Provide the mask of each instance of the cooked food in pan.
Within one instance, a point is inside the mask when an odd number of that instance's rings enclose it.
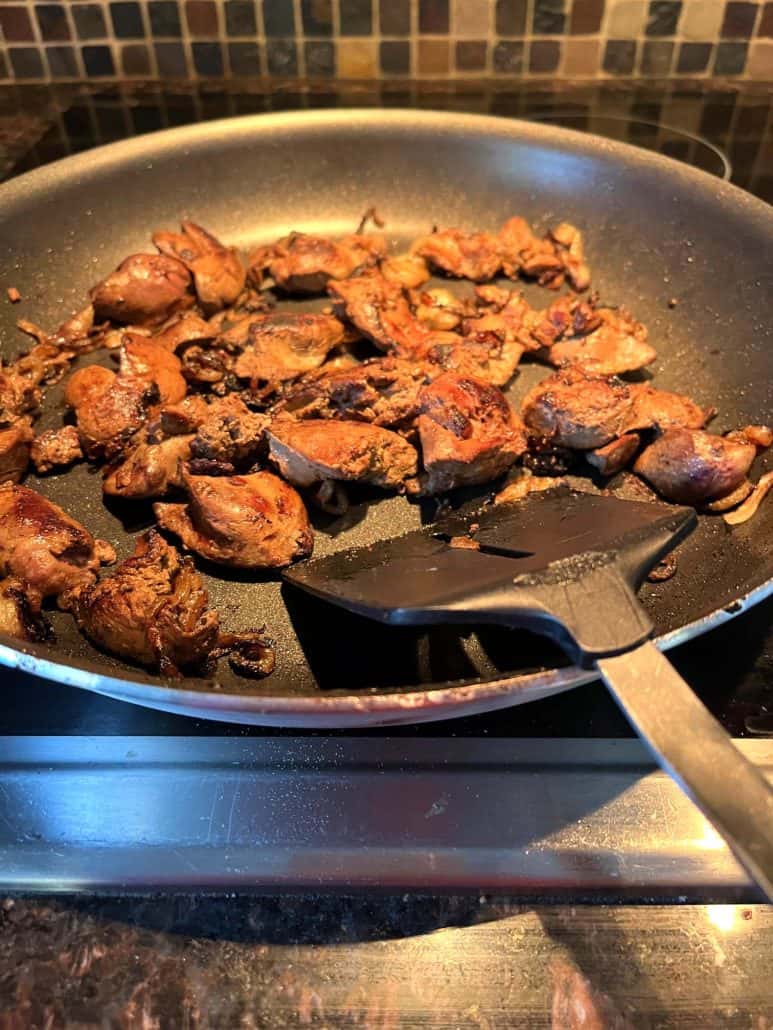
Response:
[[[772,430],[759,424],[718,436],[706,429],[715,412],[708,400],[658,389],[643,372],[658,356],[646,328],[632,314],[590,293],[591,276],[580,231],[564,222],[539,235],[519,216],[492,232],[437,227],[402,254],[390,254],[384,236],[359,230],[339,240],[293,231],[246,260],[192,221],[151,237],[159,253],[132,254],[90,290],[89,304],[49,334],[26,320],[18,325],[37,342],[26,354],[0,368],[0,631],[24,640],[47,639],[46,605],[70,612],[81,632],[101,649],[172,677],[187,671],[207,675],[222,655],[243,675],[265,676],[275,667],[270,640],[261,628],[238,634],[223,629],[196,565],[202,560],[258,577],[311,555],[314,540],[310,512],[345,513],[352,484],[405,494],[408,500],[491,483],[491,498],[512,503],[584,469],[593,490],[623,474],[648,495],[696,507],[736,524],[752,516],[772,484],[770,475],[752,483],[754,457],[773,442]],[[62,473],[84,460],[100,471],[105,502],[128,506],[151,502],[157,526],[136,538],[134,554],[105,572],[117,555],[63,509],[22,483],[27,471]],[[515,409],[505,392],[524,361],[545,365],[545,375]],[[59,423],[35,432],[45,389],[64,380]],[[555,292],[538,305],[527,302],[518,284],[525,279]],[[286,297],[302,299],[293,310],[276,309]]]

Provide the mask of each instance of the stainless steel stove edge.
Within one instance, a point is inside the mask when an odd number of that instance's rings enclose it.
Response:
[[[715,832],[636,740],[513,740],[480,738],[270,737],[258,739],[166,737],[0,737],[0,891],[93,891],[337,889],[470,890],[528,896],[652,900],[754,900],[756,891]],[[737,741],[738,746],[773,778],[773,741]]]

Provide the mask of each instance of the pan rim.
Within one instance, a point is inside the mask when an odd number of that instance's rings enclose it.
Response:
[[[247,115],[168,129],[123,140],[70,156],[0,184],[0,223],[5,209],[27,201],[51,185],[95,176],[117,164],[184,147],[282,129],[291,130],[372,127],[460,131],[490,139],[492,135],[570,149],[579,154],[600,150],[623,163],[648,166],[667,175],[679,177],[703,191],[710,189],[714,199],[741,211],[773,239],[773,207],[732,184],[660,154],[576,130],[506,117],[430,110],[337,108],[333,110],[298,111]],[[92,671],[79,664],[67,664],[3,643],[0,639],[0,665],[149,707],[173,706],[198,708],[198,716],[238,722],[240,715],[287,717],[290,726],[295,715],[307,726],[334,726],[333,718],[351,716],[410,719],[410,713],[436,712],[435,719],[460,713],[473,702],[498,701],[501,706],[512,703],[520,693],[536,689],[555,693],[595,680],[597,674],[572,666],[469,683],[406,691],[337,695],[277,696],[188,689]],[[773,576],[726,605],[656,639],[657,646],[665,651],[711,630],[773,594]]]

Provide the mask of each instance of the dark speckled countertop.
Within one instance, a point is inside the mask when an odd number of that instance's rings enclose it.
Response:
[[[174,1030],[178,1028],[355,1027],[384,1030],[425,1026],[444,1028],[684,1028],[773,1028],[770,958],[773,944],[773,911],[769,906],[724,904],[629,905],[527,904],[473,893],[463,896],[390,895],[375,893],[356,897],[327,894],[261,896],[118,896],[76,895],[18,896],[0,901],[0,1030],[68,1027],[131,1030]],[[292,84],[267,96],[255,90],[193,86],[28,87],[0,90],[0,177],[112,139],[173,124],[248,111],[334,104],[410,104],[523,115],[569,108],[586,126],[613,110],[638,124],[627,137],[682,157],[695,156],[696,142],[651,132],[653,119],[707,137],[730,157],[734,181],[769,199],[773,196],[773,154],[769,87],[651,82],[625,85],[541,86],[518,94],[504,89],[409,86],[380,95],[353,85],[319,95]],[[768,686],[772,652],[769,633],[750,675],[758,690]],[[735,732],[754,734],[744,703],[751,686],[739,695]],[[770,736],[771,718],[755,704],[753,714],[760,734]]]

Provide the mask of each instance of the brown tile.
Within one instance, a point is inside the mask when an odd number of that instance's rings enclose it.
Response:
[[[444,39],[419,39],[417,51],[418,57],[418,70],[421,75],[444,75],[448,73],[449,67],[449,42]]]
[[[59,41],[68,40],[72,37],[67,19],[65,8],[62,4],[47,3],[35,5],[35,12],[41,37],[44,41]]]
[[[405,36],[410,34],[411,28],[411,11],[410,0],[385,0],[380,6],[380,27],[382,35],[389,36]]]
[[[592,35],[597,33],[600,29],[604,12],[604,0],[574,0],[571,13],[570,24],[570,31],[572,35]]]
[[[568,76],[584,77],[595,76],[599,70],[600,65],[601,45],[601,40],[569,39],[564,42],[564,73]]]
[[[773,81],[773,42],[765,40],[756,40],[751,43],[747,60],[746,69],[747,73],[750,78],[766,81]]]
[[[397,75],[406,75],[410,73],[411,53],[410,41],[406,40],[381,40],[379,49],[381,73],[386,76]]]
[[[376,42],[371,39],[342,39],[338,41],[337,52],[337,69],[339,78],[371,80],[378,77],[378,56]]]
[[[34,35],[28,11],[25,7],[18,5],[9,5],[1,4],[0,9],[0,29],[6,42],[14,42],[30,41],[34,39]]]
[[[185,7],[186,19],[189,31],[192,35],[218,37],[218,25],[217,6],[214,0],[187,0]]]
[[[131,76],[145,76],[150,74],[150,61],[147,46],[143,44],[126,44],[121,47],[121,64],[124,75]]]
[[[419,29],[420,33],[437,34],[447,34],[449,30],[450,19],[449,0],[419,0]]]
[[[748,39],[752,35],[758,11],[757,3],[741,2],[736,2],[732,0],[726,4],[724,17],[721,29],[721,35],[723,39]]]
[[[488,45],[485,40],[460,40],[455,43],[455,66],[458,71],[483,71],[486,67]]]
[[[454,35],[461,37],[483,37],[487,35],[490,27],[491,13],[491,3],[487,0],[453,0],[451,12],[451,28]],[[383,0],[385,4],[390,0]]]
[[[773,38],[773,2],[769,2],[764,4],[757,31],[757,36],[765,38]]]
[[[536,74],[546,74],[555,72],[558,68],[561,57],[561,42],[554,40],[532,40],[529,52],[529,72]]]

